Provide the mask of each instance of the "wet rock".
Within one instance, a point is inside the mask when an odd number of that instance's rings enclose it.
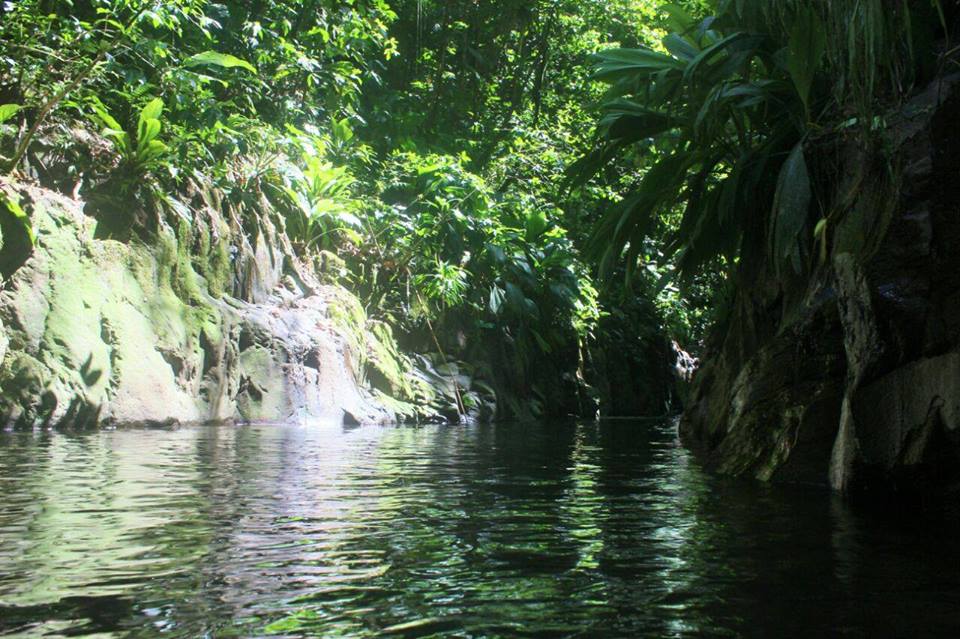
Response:
[[[98,422],[149,422],[223,420],[383,423],[394,417],[363,388],[364,335],[351,337],[336,316],[340,305],[350,294],[333,286],[297,285],[310,277],[304,274],[283,283],[284,239],[266,220],[251,244],[235,234],[234,285],[229,286],[222,265],[230,266],[228,245],[227,228],[213,219],[202,228],[209,240],[200,264],[196,264],[184,229],[160,228],[155,242],[95,239],[95,221],[84,215],[82,204],[44,190],[4,181],[3,187],[28,195],[37,242],[31,256],[9,274],[0,293],[0,418],[22,427],[87,425]],[[214,295],[219,288],[232,289],[236,296]]]
[[[736,300],[733,316],[695,377],[691,398],[681,423],[681,437],[716,470],[773,481],[815,483],[846,492],[911,491],[921,486],[943,489],[960,482],[960,253],[960,124],[960,75],[938,80],[903,109],[888,131],[889,144],[895,149],[895,163],[903,167],[898,184],[890,183],[887,173],[868,167],[860,197],[836,229],[831,263],[816,269],[802,286],[802,294],[785,294],[773,274],[758,271]],[[849,151],[851,174],[865,165],[863,150]]]
[[[960,431],[960,353],[953,352],[944,355],[922,359],[898,368],[863,388],[857,395],[853,407],[862,464],[887,471],[893,471],[899,467],[916,467],[931,459],[939,452],[932,449],[937,430],[949,437]]]

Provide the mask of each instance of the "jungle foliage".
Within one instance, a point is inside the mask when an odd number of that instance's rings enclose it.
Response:
[[[593,150],[570,168],[574,184],[581,184],[599,174],[621,174],[625,159],[636,171],[637,178],[597,225],[589,251],[607,270],[624,257],[629,272],[650,258],[650,238],[667,238],[659,258],[668,257],[681,279],[690,280],[719,263],[748,282],[762,269],[771,269],[782,282],[809,272],[827,259],[836,228],[849,212],[869,164],[854,168],[855,178],[845,180],[837,149],[850,146],[872,150],[865,155],[883,161],[883,135],[887,127],[885,117],[903,98],[947,61],[947,15],[941,2],[887,2],[883,0],[833,0],[818,3],[791,0],[777,3],[720,2],[708,18],[668,6],[670,32],[655,46],[609,49],[594,56],[594,78],[608,84]],[[881,205],[859,240],[858,252],[869,250],[869,229],[884,225]],[[896,183],[895,167],[885,168],[891,184]]]
[[[0,4],[0,168],[86,200],[102,235],[145,242],[161,230],[199,225],[198,189],[217,192],[224,202],[245,203],[238,226],[253,229],[256,217],[276,216],[300,259],[360,294],[370,316],[391,325],[405,348],[423,354],[420,370],[451,370],[462,359],[497,392],[502,416],[595,412],[603,353],[657,353],[667,334],[695,352],[727,296],[727,273],[742,264],[765,264],[788,277],[825,259],[832,231],[849,205],[825,188],[831,168],[814,150],[821,140],[851,137],[878,145],[884,105],[897,100],[940,62],[933,50],[947,19],[940,3],[851,0],[776,3],[631,0],[321,0],[212,2],[205,0],[22,0]],[[2,230],[33,240],[18,202],[4,201]]]
[[[588,350],[605,340],[600,324],[621,295],[599,292],[580,250],[600,202],[618,197],[615,189],[599,183],[571,198],[562,185],[563,170],[587,147],[591,116],[584,104],[602,95],[602,86],[589,78],[588,54],[612,45],[637,46],[652,41],[666,15],[648,0],[497,2],[406,0],[327,0],[211,2],[204,0],[29,0],[0,3],[0,166],[85,200],[102,236],[145,242],[164,228],[183,229],[206,215],[195,192],[214,191],[248,217],[277,215],[303,262],[319,265],[325,276],[360,293],[370,317],[388,322],[407,349],[422,353],[421,369],[448,370],[455,361],[497,390],[503,415],[530,416],[545,412],[592,412],[597,395],[584,383]],[[663,340],[654,304],[641,301],[643,322],[649,341]]]

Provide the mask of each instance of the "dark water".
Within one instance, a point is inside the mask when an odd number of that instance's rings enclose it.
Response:
[[[960,534],[947,519],[922,520],[889,512],[856,513],[825,493],[774,489],[706,477],[679,446],[669,425],[611,423],[602,425],[569,425],[394,428],[212,427],[107,431],[85,435],[0,433],[0,634],[13,636],[180,637],[297,636],[344,637],[406,637],[960,636]]]

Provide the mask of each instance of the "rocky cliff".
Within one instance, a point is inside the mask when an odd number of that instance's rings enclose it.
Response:
[[[150,241],[101,239],[96,220],[85,214],[82,203],[51,192],[6,180],[0,182],[4,197],[21,202],[36,238],[32,249],[17,241],[18,227],[11,215],[3,216],[2,270],[4,281],[0,299],[0,419],[18,426],[59,425],[81,426],[98,422],[238,420],[269,421],[385,422],[395,417],[383,404],[398,405],[384,394],[365,388],[365,370],[380,368],[378,377],[403,387],[388,335],[368,323],[358,301],[343,289],[322,283],[294,260],[284,237],[265,214],[244,218],[218,201],[197,207],[192,220],[174,228],[157,220]],[[197,201],[210,200],[210,194],[198,194]]]
[[[932,485],[947,489],[960,487],[960,251],[960,76],[939,79],[888,120],[885,153],[838,142],[838,172],[832,178],[840,191],[857,194],[830,232],[830,257],[797,285],[783,285],[770,273],[750,272],[750,265],[742,265],[741,277],[750,282],[737,295],[730,318],[696,380],[692,397],[681,423],[681,437],[719,472],[781,482],[798,482],[828,485],[839,491],[910,491]]]

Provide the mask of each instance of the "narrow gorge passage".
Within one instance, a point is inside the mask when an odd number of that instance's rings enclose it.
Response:
[[[253,637],[914,637],[960,637],[960,74],[960,0],[0,0],[0,637],[121,639]]]

